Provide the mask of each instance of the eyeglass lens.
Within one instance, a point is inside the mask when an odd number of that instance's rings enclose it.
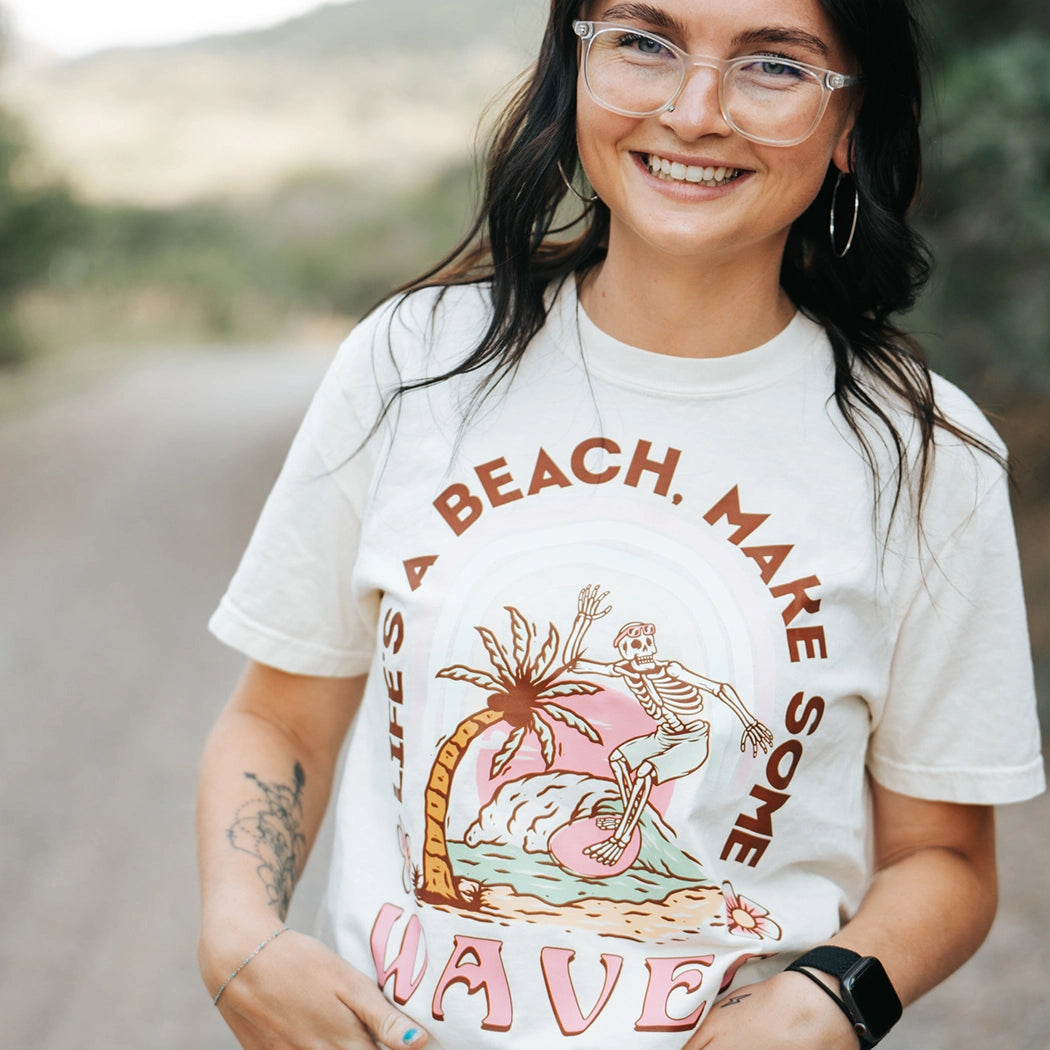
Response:
[[[805,137],[820,117],[825,92],[819,75],[793,63],[773,57],[752,56],[730,65],[722,74],[720,101],[726,120],[740,133],[770,142],[789,142]],[[590,41],[585,54],[585,78],[592,95],[603,105],[628,115],[651,115],[665,108],[677,94],[689,70],[689,61],[650,35],[618,28],[600,30]]]

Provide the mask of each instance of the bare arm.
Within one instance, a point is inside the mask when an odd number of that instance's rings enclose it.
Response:
[[[926,801],[899,795],[873,782],[876,853],[876,876],[855,917],[827,942],[880,958],[905,1006],[947,977],[974,953],[988,933],[997,907],[997,878],[994,841],[994,812],[991,808]],[[857,1050],[857,1037],[837,1007],[802,974],[788,972],[737,990],[714,1009],[686,1045],[688,1050],[749,1050],[758,1044],[769,1050]],[[837,993],[837,980],[826,975],[815,974]]]
[[[283,925],[291,896],[327,807],[340,747],[362,698],[365,679],[331,679],[292,675],[252,662],[208,738],[201,763],[198,798],[198,847],[202,906],[199,957],[202,976],[212,996],[253,949]],[[375,1047],[367,1028],[389,1046],[420,1046],[425,1039],[420,1029],[388,1003],[374,983],[314,940],[291,932],[272,942],[230,983],[217,1004],[243,1047]],[[412,1030],[420,1032],[414,1042],[403,1039]]]

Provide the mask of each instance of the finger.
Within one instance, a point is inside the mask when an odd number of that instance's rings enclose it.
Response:
[[[429,1036],[422,1027],[389,1002],[374,982],[355,970],[348,978],[348,994],[343,1001],[348,1007],[372,1033],[381,1044],[394,1050],[415,1050],[425,1045]]]

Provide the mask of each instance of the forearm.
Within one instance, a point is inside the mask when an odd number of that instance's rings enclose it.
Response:
[[[991,926],[997,903],[997,887],[994,867],[944,847],[921,848],[888,864],[877,874],[857,914],[829,942],[880,958],[903,1004],[908,1005],[952,973],[978,949]]]
[[[330,794],[340,743],[355,706],[353,689],[344,704],[343,695],[350,681],[299,678],[256,666],[250,668],[207,740],[200,767],[198,798],[198,853],[202,905],[200,951],[202,972],[209,985],[229,974],[226,968],[285,921],[293,892],[321,823]],[[304,711],[315,722],[303,724]]]
[[[897,795],[873,783],[876,860],[876,874],[856,914],[828,942],[880,960],[905,1006],[949,975],[977,949],[991,925],[997,903],[993,813],[989,808],[932,802]],[[857,1038],[844,1014],[804,975],[787,970],[757,984],[738,988],[713,1008],[687,1045],[687,1050],[750,1050],[759,1044],[768,1050],[798,1050],[819,1045],[824,1050],[857,1050]],[[837,995],[840,991],[838,978],[808,967],[809,973]]]
[[[198,846],[203,907],[206,917],[213,908],[225,910],[231,900],[243,908],[284,920],[287,906],[322,819],[331,784],[331,769],[304,752],[303,748],[276,727],[252,715],[229,710],[222,715],[208,739],[201,762],[198,798]]]

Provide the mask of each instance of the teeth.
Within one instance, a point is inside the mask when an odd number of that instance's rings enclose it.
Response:
[[[710,166],[706,167],[687,165],[649,154],[646,159],[647,166],[652,174],[674,181],[681,181],[713,187],[723,185],[740,175],[740,170],[723,166],[717,167]]]

